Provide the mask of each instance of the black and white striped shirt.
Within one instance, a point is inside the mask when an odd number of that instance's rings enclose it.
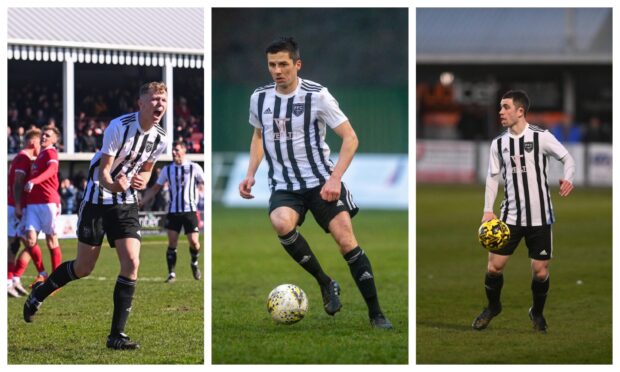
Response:
[[[504,199],[501,204],[499,218],[510,225],[523,226],[538,226],[552,224],[555,220],[548,181],[549,155],[564,164],[564,178],[572,183],[575,168],[573,159],[564,146],[548,131],[529,123],[520,135],[514,135],[507,130],[493,140],[490,149],[489,165],[485,196],[485,212],[492,211],[497,191],[500,172],[504,182]]]
[[[158,124],[154,125],[147,133],[143,131],[139,123],[139,112],[124,115],[112,120],[104,133],[102,149],[96,153],[90,164],[87,186],[84,195],[84,201],[93,204],[131,204],[137,202],[137,192],[131,187],[123,193],[112,193],[99,184],[99,170],[102,154],[112,155],[114,159],[110,173],[113,180],[122,172],[126,175],[129,180],[138,173],[144,163],[148,162],[155,163],[166,147],[166,134],[163,128]]]
[[[314,82],[298,78],[298,86],[294,92],[284,95],[276,92],[275,83],[269,84],[255,90],[251,97],[249,121],[252,126],[262,130],[263,146],[265,157],[269,166],[268,181],[271,191],[280,190],[296,190],[313,188],[326,182],[333,168],[333,164],[329,158],[330,150],[325,141],[326,127],[335,128],[348,120],[338,106],[337,102],[327,89]]]
[[[197,163],[186,161],[180,166],[173,162],[162,169],[156,183],[163,186],[165,182],[169,183],[168,189],[170,196],[169,213],[196,212],[199,196],[197,190],[197,184],[204,183],[204,173],[202,168]]]

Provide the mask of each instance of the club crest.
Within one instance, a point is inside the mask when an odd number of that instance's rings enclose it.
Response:
[[[525,142],[524,144],[524,148],[526,152],[530,153],[533,150],[534,146],[533,142]]]
[[[145,147],[145,151],[148,153],[152,151],[154,143],[152,142],[147,142],[146,146]]]
[[[296,104],[293,104],[293,114],[298,117],[304,113],[304,103],[300,103]]]

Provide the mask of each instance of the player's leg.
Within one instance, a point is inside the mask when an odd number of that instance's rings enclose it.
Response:
[[[113,315],[110,334],[106,344],[108,348],[119,349],[135,349],[140,347],[137,343],[130,341],[129,337],[124,333],[125,328],[131,308],[137,280],[140,261],[139,256],[141,242],[136,238],[130,237],[115,240],[116,251],[120,262],[120,272],[116,282],[113,296],[114,304]]]
[[[552,240],[551,225],[532,227],[526,237],[526,242],[531,260],[532,276],[531,288],[533,304],[529,311],[529,316],[532,321],[534,329],[541,332],[546,332],[547,326],[543,313],[550,285],[549,272],[550,259],[552,255]]]
[[[48,275],[43,264],[41,251],[37,241],[39,231],[43,230],[44,223],[41,217],[45,214],[47,207],[45,204],[34,204],[27,207],[25,212],[23,225],[21,226],[24,244],[37,268],[38,275],[30,286],[31,288],[35,283],[44,281]],[[43,205],[46,209],[41,209]]]
[[[14,261],[12,267],[12,272],[9,270],[9,274],[12,278],[13,287],[19,294],[24,295],[28,295],[27,290],[23,286],[21,282],[21,278],[25,271],[28,264],[31,260],[30,254],[24,249],[19,253],[17,257]],[[15,239],[19,243],[20,239]],[[11,261],[8,266],[11,267]]]
[[[20,297],[21,295],[19,291],[15,288],[14,283],[14,276],[15,268],[17,263],[16,256],[17,251],[14,250],[15,242],[17,242],[17,249],[19,249],[19,239],[13,237],[9,237],[8,241],[7,260],[7,291],[9,297]]]
[[[61,263],[44,282],[35,283],[29,296],[24,305],[24,320],[27,322],[32,322],[35,314],[43,301],[55,291],[72,281],[88,276],[94,268],[99,255],[101,246],[82,242],[78,242],[77,255],[76,260],[68,261]]]
[[[189,246],[190,256],[191,260],[191,264],[190,264],[194,278],[194,279],[199,280],[201,277],[201,273],[198,267],[198,260],[200,252],[199,232],[191,232],[187,234]]]
[[[52,267],[52,271],[56,269],[62,261],[62,255],[58,239],[57,238],[55,230],[56,220],[60,213],[60,206],[55,203],[49,203],[45,205],[44,211],[41,216],[42,220],[42,230],[46,236],[46,243],[50,253]]]
[[[379,303],[372,266],[368,257],[358,244],[353,231],[351,217],[348,211],[342,211],[332,218],[328,225],[328,228],[332,236],[338,245],[341,253],[348,265],[352,276],[367,305],[369,318],[372,325],[378,328],[383,328],[387,329],[392,328],[392,324],[387,320],[382,311]]]
[[[168,270],[168,276],[165,282],[170,283],[174,282],[176,277],[175,269],[177,258],[177,252],[178,238],[180,231],[180,225],[178,226],[173,226],[170,222],[170,218],[168,218],[167,237],[168,235],[168,246],[166,254],[166,258]],[[179,229],[179,230],[176,230],[175,227]]]

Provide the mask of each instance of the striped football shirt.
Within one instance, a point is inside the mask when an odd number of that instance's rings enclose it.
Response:
[[[565,163],[569,161],[573,164],[572,158],[565,147],[548,131],[529,123],[520,135],[515,135],[506,130],[491,142],[488,175],[492,177],[500,174],[504,181],[504,198],[501,204],[499,218],[510,225],[523,226],[538,226],[552,224],[555,220],[548,179],[549,156]],[[572,168],[566,176],[572,181]],[[485,205],[485,210],[492,210],[492,205]],[[485,204],[493,204],[488,199]]]
[[[335,128],[348,120],[340,109],[336,100],[325,87],[311,81],[299,78],[296,91],[286,95],[276,92],[275,82],[255,90],[251,97],[249,121],[252,126],[262,130],[263,146],[265,157],[268,164],[268,181],[271,191],[280,190],[294,190],[309,189],[324,184],[329,177],[333,168],[333,162],[329,159],[330,150],[325,141],[326,127]]]
[[[137,192],[131,187],[124,192],[118,193],[111,192],[99,184],[99,170],[102,154],[107,154],[114,157],[110,175],[113,180],[122,172],[130,179],[139,172],[144,163],[155,163],[166,147],[166,134],[164,130],[159,124],[155,124],[149,131],[144,132],[139,123],[139,112],[124,115],[112,120],[104,133],[102,149],[96,153],[90,164],[88,175],[87,185],[83,202],[94,204],[128,204],[137,203]]]
[[[197,185],[204,182],[204,173],[202,168],[196,163],[190,161],[186,161],[179,165],[173,162],[162,169],[156,183],[163,186],[165,182],[169,182],[169,189],[170,201],[168,213],[196,212],[199,196],[197,190]]]

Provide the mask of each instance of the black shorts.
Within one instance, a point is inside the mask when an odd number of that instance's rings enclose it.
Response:
[[[111,247],[114,248],[116,239],[131,238],[135,238],[141,240],[139,217],[138,216],[138,204],[97,205],[85,202],[80,208],[79,215],[77,234],[79,242],[95,246],[101,246],[105,234]]]
[[[552,258],[552,232],[551,225],[547,225],[527,227],[508,225],[511,233],[510,238],[506,246],[499,250],[492,252],[496,254],[507,256],[513,254],[520,242],[522,238],[525,238],[525,242],[528,249],[528,256],[533,259],[538,260],[548,260]]]
[[[181,213],[168,213],[166,217],[166,221],[164,225],[165,229],[173,230],[180,233],[182,227],[183,227],[185,234],[194,233],[199,233],[198,222],[196,212],[183,212]]]
[[[291,208],[297,212],[300,217],[297,225],[301,226],[305,219],[306,212],[310,210],[318,224],[323,228],[326,233],[330,233],[328,227],[331,220],[338,214],[344,211],[349,212],[352,219],[356,214],[360,210],[354,202],[351,194],[345,184],[341,182],[341,191],[339,200],[331,202],[327,202],[321,198],[320,193],[322,185],[311,189],[294,191],[282,190],[277,190],[271,194],[269,202],[269,214],[278,207],[286,206]]]

